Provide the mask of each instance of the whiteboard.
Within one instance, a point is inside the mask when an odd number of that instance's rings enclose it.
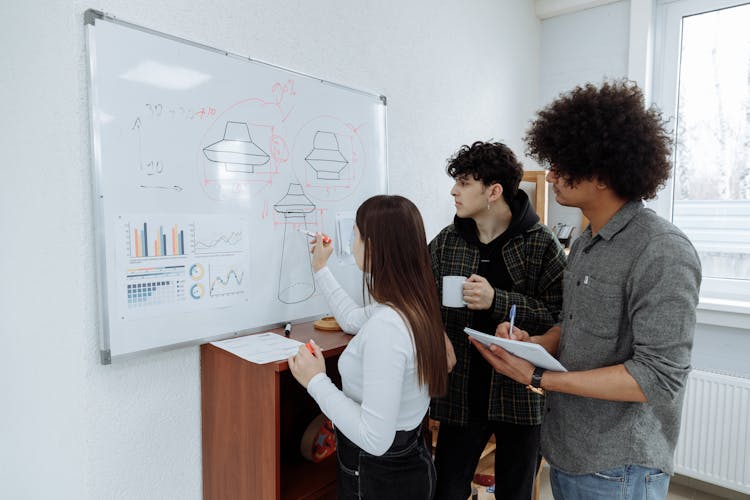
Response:
[[[260,330],[290,321],[315,318],[328,311],[324,299],[315,288],[305,230],[332,235],[336,250],[329,265],[348,291],[361,294],[361,274],[351,256],[350,240],[354,210],[369,196],[387,192],[386,98],[360,91],[139,27],[89,10],[85,17],[89,64],[92,156],[93,160],[102,364],[134,352],[199,343]]]

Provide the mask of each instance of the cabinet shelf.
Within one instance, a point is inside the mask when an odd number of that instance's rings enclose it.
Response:
[[[317,464],[312,464],[301,457],[297,460],[287,461],[282,459],[281,466],[281,475],[286,479],[281,482],[281,499],[306,499],[335,498],[336,494],[335,482],[337,463],[334,455]]]
[[[210,344],[203,344],[201,350],[203,476],[203,495],[205,500],[260,499],[294,500],[328,498],[336,498],[336,460],[332,457],[317,464],[304,460],[299,450],[300,439],[307,426],[320,412],[315,402],[292,376],[286,361],[257,365]],[[312,338],[323,349],[327,373],[336,384],[340,386],[340,378],[337,368],[337,358],[352,337],[341,332],[319,332],[313,329],[312,323],[295,325],[291,337],[304,342]],[[281,335],[282,330],[271,330]]]

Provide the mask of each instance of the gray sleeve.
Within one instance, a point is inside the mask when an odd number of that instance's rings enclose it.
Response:
[[[628,308],[633,337],[633,356],[623,364],[640,386],[650,404],[669,404],[684,385],[689,371],[701,277],[701,265],[695,249],[684,236],[672,233],[657,236],[652,239],[634,265],[628,280]]]

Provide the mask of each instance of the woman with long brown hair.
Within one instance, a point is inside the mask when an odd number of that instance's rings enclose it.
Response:
[[[357,305],[340,286],[326,264],[333,250],[332,244],[317,236],[311,250],[316,283],[344,331],[356,334],[339,358],[338,365],[344,391],[339,390],[326,375],[324,360],[319,347],[313,344],[313,354],[303,347],[288,362],[293,375],[304,386],[336,428],[338,464],[338,498],[431,499],[434,493],[435,473],[430,452],[420,434],[420,425],[427,411],[431,397],[444,394],[447,384],[446,348],[438,298],[433,278],[422,219],[415,205],[402,196],[380,195],[366,200],[356,212],[353,252],[358,266],[363,272],[363,286],[370,296],[364,307]]]

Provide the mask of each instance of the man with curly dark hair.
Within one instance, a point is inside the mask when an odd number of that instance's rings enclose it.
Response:
[[[539,434],[542,415],[543,399],[507,377],[495,373],[476,351],[470,348],[463,330],[466,326],[492,333],[498,324],[508,318],[510,307],[515,304],[517,309],[517,323],[533,334],[542,334],[558,321],[562,298],[562,277],[565,261],[564,251],[548,228],[540,224],[525,192],[518,188],[523,174],[522,165],[506,145],[495,142],[476,142],[470,146],[463,146],[449,161],[446,172],[456,181],[451,191],[457,209],[454,221],[437,235],[429,245],[437,288],[442,292],[442,276],[468,276],[463,289],[464,308],[441,307],[446,333],[454,346],[456,364],[449,378],[449,391],[446,397],[432,400],[431,417],[440,422],[435,460],[437,475],[436,499],[464,499],[469,496],[471,481],[482,451],[491,435],[495,435],[498,450],[495,457],[495,494],[497,498],[527,500],[531,497],[539,453]]]
[[[658,110],[645,108],[641,91],[633,82],[617,81],[595,86],[589,83],[563,95],[539,112],[526,135],[529,155],[550,166],[547,178],[560,204],[580,208],[591,224],[573,244],[565,273],[562,322],[539,337],[514,329],[510,337],[538,343],[557,356],[568,372],[545,371],[500,349],[486,349],[474,343],[496,370],[523,384],[546,391],[546,409],[541,438],[542,452],[550,464],[552,489],[555,499],[625,499],[666,498],[679,426],[685,383],[689,370],[701,274],[700,260],[692,244],[680,230],[645,207],[641,200],[653,198],[670,175],[670,140]],[[507,322],[498,326],[497,335],[509,337]]]

